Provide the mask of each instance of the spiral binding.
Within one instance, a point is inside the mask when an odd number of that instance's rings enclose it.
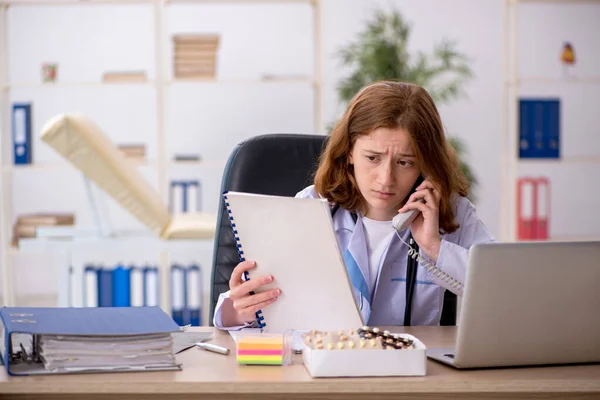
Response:
[[[237,250],[241,262],[245,261],[244,253],[240,241],[232,213],[227,197],[227,190],[223,195],[225,205],[233,232]],[[256,317],[257,325],[259,328],[263,328],[267,325],[264,321],[264,317],[262,314],[262,310],[259,310],[255,313]],[[244,271],[243,276],[245,281],[248,281],[250,279],[248,271]],[[255,294],[252,290],[249,294],[253,295]]]
[[[423,257],[419,253],[419,252],[405,242],[397,231],[395,231],[397,235],[404,244],[409,247],[408,256],[418,261],[422,265],[426,268],[427,272],[437,278],[444,282],[448,286],[445,286],[457,295],[462,295],[464,289],[464,285],[462,283],[443,271],[430,263]]]

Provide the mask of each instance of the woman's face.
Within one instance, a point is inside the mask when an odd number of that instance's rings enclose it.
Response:
[[[420,169],[416,162],[410,135],[404,129],[377,128],[368,135],[361,136],[356,140],[350,155],[350,162],[354,167],[354,174],[360,191],[367,203],[366,217],[377,220],[390,220],[397,214],[397,210],[401,208],[402,203],[409,193],[420,173]]]

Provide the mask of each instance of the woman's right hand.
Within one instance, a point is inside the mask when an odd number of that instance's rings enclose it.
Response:
[[[245,272],[256,266],[255,261],[243,261],[236,266],[233,271],[229,282],[230,292],[230,299],[237,314],[237,320],[241,323],[245,322],[250,323],[256,319],[255,314],[256,312],[273,303],[281,293],[280,288],[272,288],[261,293],[249,294],[267,284],[272,283],[274,278],[269,275],[254,277],[246,282],[242,278]]]

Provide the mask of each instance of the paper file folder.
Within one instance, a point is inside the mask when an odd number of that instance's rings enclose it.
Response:
[[[159,370],[176,370],[181,369],[174,358],[172,333],[179,332],[179,328],[170,317],[158,307],[80,308],[30,308],[8,307],[0,309],[1,327],[4,334],[0,346],[0,353],[8,373],[14,375],[50,374],[55,373],[144,371]]]

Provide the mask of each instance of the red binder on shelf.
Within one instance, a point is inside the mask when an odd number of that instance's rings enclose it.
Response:
[[[517,236],[519,240],[547,240],[549,236],[550,200],[550,184],[548,178],[542,177],[535,178],[529,177],[523,177],[518,179],[517,202],[518,209],[517,216]]]
[[[545,240],[549,239],[549,225],[550,203],[550,184],[548,178],[537,178],[536,183],[536,203],[537,207],[536,212],[537,216],[536,233],[536,239]]]

